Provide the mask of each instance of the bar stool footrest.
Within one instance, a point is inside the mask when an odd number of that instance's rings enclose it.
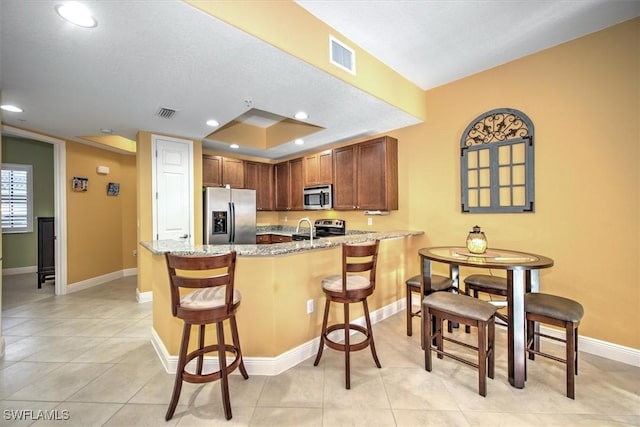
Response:
[[[182,380],[191,383],[205,383],[215,381],[222,378],[222,372],[220,368],[219,370],[206,374],[196,374],[183,370],[182,375]],[[242,361],[240,351],[232,345],[225,345],[225,353],[233,353],[235,357],[233,361],[226,365],[227,374],[229,374],[235,370]],[[202,349],[195,350],[187,355],[185,366],[192,360],[207,353],[218,352],[218,345],[215,344],[207,346]]]
[[[357,343],[351,343],[350,341],[349,348],[350,351],[358,351],[363,349],[369,347],[371,340],[371,336],[368,330],[362,326],[350,323],[348,326],[350,331],[353,330],[359,332],[365,336],[364,340]],[[328,337],[329,333],[336,331],[344,331],[345,325],[343,324],[336,324],[327,327],[327,331],[324,335],[325,344],[330,348],[341,351],[346,351],[346,348],[344,344],[336,342],[332,340]]]

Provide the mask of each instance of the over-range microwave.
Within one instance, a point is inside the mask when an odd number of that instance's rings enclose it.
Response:
[[[332,209],[333,206],[332,201],[332,185],[329,184],[325,185],[308,186],[303,188],[303,206],[305,210],[321,210]]]

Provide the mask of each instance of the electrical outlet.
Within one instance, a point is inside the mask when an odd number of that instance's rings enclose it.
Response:
[[[307,314],[309,314],[313,313],[314,309],[314,301],[315,300],[311,299],[307,301]]]
[[[373,219],[374,218],[371,217],[367,218],[367,222],[369,226],[372,226],[373,224]]]

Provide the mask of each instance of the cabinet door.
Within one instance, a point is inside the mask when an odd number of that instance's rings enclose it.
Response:
[[[304,162],[303,166],[304,182],[304,186],[309,186],[321,184],[333,184],[333,153],[331,150],[327,150],[320,153],[316,153],[311,155],[308,155],[303,158]]]
[[[303,210],[303,158],[291,160],[289,162],[290,186],[290,203],[289,208],[292,210]]]
[[[228,185],[233,188],[244,188],[244,165],[242,160],[236,159],[226,158],[222,157],[222,176],[224,185]]]
[[[277,163],[274,167],[275,183],[275,210],[287,210],[289,207],[290,187],[289,168],[289,162]]]
[[[259,210],[274,210],[274,205],[273,189],[274,185],[274,167],[272,164],[262,163],[258,163],[258,183],[256,191],[257,191],[257,205]]]
[[[272,164],[255,162],[245,162],[244,166],[245,176],[245,188],[256,190],[256,210],[273,210],[274,208],[273,188],[274,184],[274,168]]]
[[[357,203],[358,209],[367,210],[387,210],[398,209],[397,184],[397,140],[389,137],[384,137],[358,144],[358,152]]]
[[[222,157],[219,156],[203,155],[202,159],[203,181],[203,186],[222,186]]]
[[[327,150],[317,154],[318,175],[317,182],[319,184],[333,184],[333,154],[332,150]]]
[[[357,176],[356,172],[357,164],[357,145],[351,145],[334,150],[333,156],[334,166],[334,193],[333,197],[334,209],[339,210],[351,210],[357,208],[357,184],[356,180]]]
[[[304,157],[303,171],[304,177],[304,186],[310,186],[318,184],[319,171],[318,158],[317,154],[312,154]]]

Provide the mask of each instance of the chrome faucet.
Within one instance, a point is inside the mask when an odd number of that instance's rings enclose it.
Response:
[[[312,243],[313,241],[313,225],[311,221],[308,217],[303,217],[298,221],[295,233],[299,233],[301,223],[304,221],[306,221],[309,225],[310,242]]]

